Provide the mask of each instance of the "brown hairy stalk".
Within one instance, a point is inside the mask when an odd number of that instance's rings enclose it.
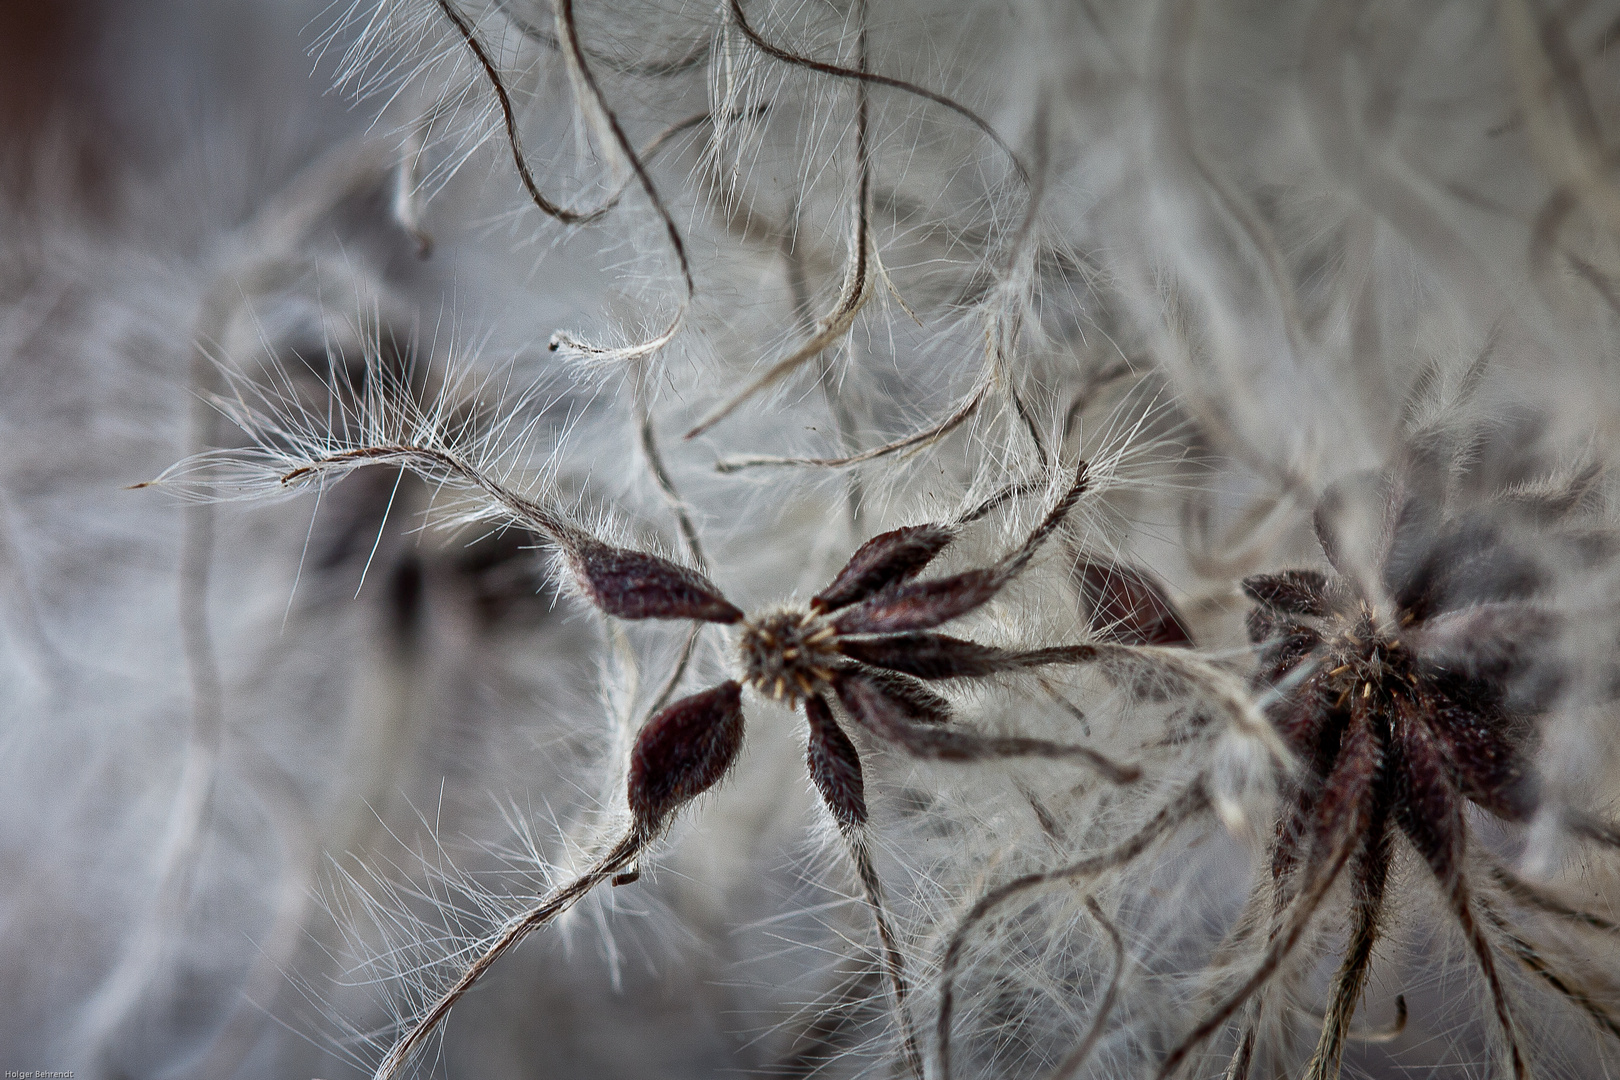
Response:
[[[841,340],[848,332],[873,291],[871,266],[877,259],[871,236],[871,190],[872,176],[869,140],[869,101],[865,83],[859,83],[856,92],[857,101],[855,130],[857,177],[850,255],[839,295],[831,311],[821,318],[810,338],[764,372],[685,434],[686,440],[698,437],[731,415],[752,396],[776,384]],[[865,71],[867,60],[866,6],[863,0],[858,7],[857,53],[859,70]]]
[[[1114,957],[1114,968],[1102,1001],[1097,1007],[1090,1027],[1082,1040],[1051,1073],[1046,1080],[1070,1080],[1086,1062],[1100,1039],[1117,1000],[1123,977],[1126,961],[1124,942],[1116,926],[1104,913],[1094,897],[1087,895],[1086,900],[1087,911],[1109,938]]]
[[[663,331],[636,345],[614,348],[588,345],[561,332],[554,334],[549,345],[552,351],[565,346],[574,352],[604,360],[633,360],[652,355],[671,341],[684,320],[685,312],[695,294],[695,286],[684,239],[676,223],[653,182],[646,163],[631,144],[615,111],[610,107],[591,69],[581,43],[573,13],[573,0],[554,0],[554,9],[564,56],[572,73],[609,132],[663,226],[668,242],[677,262],[684,289],[684,295],[677,312]]]
[[[673,338],[696,291],[682,234],[655,187],[647,168],[646,158],[677,133],[702,121],[691,117],[659,136],[641,153],[633,147],[593,75],[574,20],[572,0],[557,0],[554,7],[559,30],[558,43],[573,76],[600,118],[662,224],[676,260],[685,293],[679,310],[664,331],[639,344],[618,348],[589,345],[561,332],[552,337],[550,349],[566,348],[585,355],[614,360],[638,359],[658,351]],[[539,189],[522,148],[511,98],[499,71],[471,25],[450,0],[434,0],[440,10],[453,25],[483,71],[498,101],[514,166],[531,200],[543,213],[565,224],[583,224],[600,218],[616,206],[624,191],[623,185],[603,203],[586,211],[567,208],[550,199]]]
[[[667,59],[648,61],[622,61],[596,50],[587,48],[586,53],[594,63],[623,75],[646,78],[666,78],[692,71],[708,61],[712,44],[706,38],[684,54]],[[564,47],[555,34],[530,21],[519,12],[511,0],[495,0],[496,6],[522,35],[540,43],[553,51],[561,52]]]
[[[937,424],[873,448],[836,457],[790,457],[759,455],[732,456],[717,462],[716,469],[724,474],[759,467],[822,467],[835,468],[864,463],[897,453],[923,449],[934,444],[974,416],[996,384],[1003,385],[1030,436],[1042,468],[1050,462],[1050,456],[1038,426],[1017,389],[1006,365],[1018,339],[1019,327],[1017,319],[1009,330],[1002,331],[1000,314],[994,312],[986,319],[984,364],[980,376],[958,406]],[[1048,131],[1046,106],[1043,98],[1036,122],[1036,170],[1025,212],[1011,243],[1004,274],[1010,275],[1026,251],[1044,193]],[[728,407],[733,408],[742,401],[740,397]]]
[[[633,832],[621,840],[580,876],[546,896],[543,900],[508,923],[465,968],[452,986],[441,994],[393,1046],[374,1072],[374,1080],[391,1080],[405,1068],[439,1027],[459,1000],[504,954],[522,941],[528,934],[555,919],[602,882],[633,863],[650,839]]]
[[[760,35],[747,18],[740,0],[729,0],[729,13],[734,24],[755,47],[774,59],[828,76],[854,80],[862,84],[881,86],[899,90],[927,100],[958,114],[976,127],[1005,154],[1022,182],[1029,183],[1029,174],[1016,154],[994,128],[975,112],[951,98],[911,82],[870,72],[863,63],[855,69],[818,60],[792,52],[777,45]]]
[[[1080,881],[1130,863],[1153,844],[1208,807],[1209,796],[1201,779],[1194,782],[1169,801],[1136,833],[1110,850],[1054,870],[1023,875],[988,892],[977,901],[951,934],[941,961],[939,1007],[936,1015],[937,1069],[941,1080],[952,1080],[951,1030],[955,998],[955,982],[969,934],[995,911],[1011,900],[1053,883]]]

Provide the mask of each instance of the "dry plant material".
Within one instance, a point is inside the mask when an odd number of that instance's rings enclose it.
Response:
[[[974,522],[1049,485],[1031,480],[1004,488],[951,519],[893,529],[863,543],[828,584],[805,604],[745,613],[700,569],[610,542],[547,499],[524,494],[511,479],[528,427],[512,434],[526,396],[497,410],[502,422],[478,435],[479,411],[453,407],[465,380],[444,380],[431,404],[417,402],[409,378],[378,369],[353,401],[342,400],[340,429],[290,396],[229,375],[233,394],[214,401],[255,443],[248,450],[207,453],[174,466],[156,482],[193,497],[252,496],[332,484],[354,470],[379,465],[415,474],[439,491],[456,520],[519,528],[556,552],[552,563],[566,590],[607,616],[630,620],[680,620],[693,624],[678,663],[658,694],[631,754],[627,795],[628,830],[582,872],[462,951],[447,988],[435,992],[383,1060],[378,1080],[405,1070],[457,1002],[501,956],[605,882],[635,881],[638,862],[684,806],[722,781],[736,760],[743,734],[742,688],[805,709],[808,775],[840,831],[874,918],[908,1065],[920,1078],[923,1060],[910,1022],[904,959],[869,847],[863,764],[848,727],[919,759],[971,763],[1020,758],[1079,763],[1112,784],[1132,784],[1142,771],[1089,747],[1022,736],[981,734],[951,725],[952,706],[929,683],[978,679],[1044,667],[1101,664],[1111,674],[1149,669],[1228,715],[1238,732],[1273,734],[1231,677],[1195,654],[1179,617],[1144,570],[1097,562],[1080,572],[1092,612],[1092,641],[1022,650],[996,647],[938,632],[993,600],[1021,574],[1108,470],[1081,460],[1039,520],[1015,547],[989,564],[933,578],[923,574]],[[704,624],[736,627],[734,679],[671,702]],[[681,506],[645,414],[638,417],[647,464],[678,516]],[[703,561],[689,518],[681,523],[695,561]]]
[[[1533,599],[1542,582],[1533,562],[1507,545],[1498,527],[1482,516],[1444,519],[1429,495],[1407,475],[1392,481],[1378,579],[1371,589],[1357,580],[1326,512],[1317,512],[1317,532],[1331,571],[1293,570],[1245,579],[1244,590],[1258,605],[1249,617],[1250,638],[1262,647],[1256,686],[1278,692],[1267,714],[1307,768],[1289,787],[1271,858],[1278,922],[1254,972],[1202,1020],[1164,1062],[1159,1075],[1169,1077],[1192,1050],[1255,997],[1294,949],[1334,884],[1348,872],[1351,885],[1351,932],[1333,985],[1320,1039],[1304,1074],[1311,1080],[1334,1078],[1386,913],[1386,889],[1395,839],[1401,836],[1424,859],[1486,982],[1513,1076],[1526,1076],[1525,1060],[1465,861],[1470,837],[1463,809],[1468,801],[1504,821],[1526,822],[1539,802],[1527,757],[1535,708],[1512,697],[1512,686],[1555,630],[1555,617]]]
[[[531,202],[545,215],[567,225],[589,224],[604,217],[617,207],[632,182],[644,183],[648,180],[643,170],[632,168],[630,175],[621,180],[602,202],[582,209],[566,207],[546,196],[540,189],[531,168],[518,131],[515,109],[504,78],[472,26],[450,0],[434,0],[442,14],[453,25],[489,83],[501,113],[505,140],[521,183]],[[632,162],[648,163],[675,137],[711,120],[712,114],[706,110],[671,124],[629,155]],[[601,60],[571,37],[567,43],[518,19],[515,13],[503,8],[503,12],[528,36],[534,37],[567,57],[578,47],[581,59]],[[700,62],[707,54],[707,48],[694,54],[693,63]],[[677,253],[684,263],[684,243],[676,243]],[[572,12],[570,7],[563,14],[572,27]],[[670,74],[685,68],[677,67],[657,73]],[[654,196],[656,209],[663,210]],[[667,219],[664,223],[668,230],[672,223]]]
[[[971,932],[1011,902],[1052,885],[1082,882],[1127,865],[1180,826],[1210,808],[1210,798],[1202,777],[1172,796],[1135,834],[1109,849],[1056,870],[1026,874],[987,892],[976,902],[950,936],[940,965],[940,994],[936,1018],[937,1074],[943,1080],[953,1077],[952,1023],[955,1007],[955,983]],[[1084,1065],[1087,1053],[1095,1047],[1117,991],[1126,960],[1116,952],[1116,972],[1090,1031],[1059,1068],[1071,1076]],[[1114,925],[1101,915],[1100,908],[1092,912],[1093,918],[1111,932]]]
[[[679,307],[663,331],[639,343],[616,348],[591,345],[562,332],[554,334],[548,346],[553,350],[561,348],[604,362],[623,362],[643,359],[659,351],[673,339],[683,323],[686,311],[695,294],[695,285],[685,242],[678,226],[654,184],[645,162],[632,145],[616,112],[611,108],[592,71],[579,35],[573,11],[573,0],[554,0],[553,7],[563,54],[576,83],[632,172],[661,223],[677,263],[684,290]]]
[[[870,105],[865,82],[857,83],[855,130],[856,182],[848,263],[834,308],[817,321],[810,337],[689,430],[684,438],[696,438],[728,417],[754,395],[774,385],[845,338],[873,291],[874,266],[881,274],[881,266],[871,233],[872,171],[870,148]],[[860,71],[865,72],[867,60],[866,8],[863,0],[858,7],[857,57]]]
[[[450,0],[434,0],[440,11],[454,27],[488,81],[497,101],[502,117],[506,140],[519,178],[531,201],[545,215],[565,224],[583,224],[595,220],[607,213],[617,198],[603,205],[584,210],[575,210],[565,207],[546,196],[540,189],[534,177],[522,146],[511,96],[504,79],[473,27]]]
[[[1193,639],[1184,619],[1167,598],[1162,588],[1146,571],[1117,562],[1083,557],[1077,564],[1076,574],[1093,632],[1102,638],[1132,645],[1192,646]]]
[[[610,106],[593,73],[575,21],[572,0],[555,0],[553,10],[558,32],[553,42],[562,54],[585,105],[593,113],[639,185],[663,227],[684,288],[677,311],[662,331],[638,343],[615,348],[587,343],[559,330],[548,343],[551,350],[564,349],[599,362],[626,362],[644,359],[661,350],[677,335],[696,290],[684,237],[652,180],[646,161],[668,138],[700,121],[696,118],[683,121],[661,134],[639,153],[631,143],[614,109]],[[503,77],[472,26],[450,0],[434,0],[441,12],[452,25],[484,74],[497,99],[510,152],[524,189],[536,207],[548,216],[565,224],[584,224],[601,218],[617,205],[625,189],[623,184],[598,206],[582,210],[569,209],[545,196],[535,180],[520,141],[511,96]]]
[[[1483,876],[1469,872],[1481,858],[1466,820],[1468,803],[1504,823],[1526,825],[1544,803],[1531,759],[1539,721],[1562,676],[1551,655],[1561,620],[1547,604],[1546,536],[1533,555],[1514,524],[1560,517],[1579,503],[1543,500],[1515,519],[1513,494],[1469,510],[1448,512],[1446,468],[1416,454],[1383,478],[1383,526],[1370,575],[1347,553],[1353,546],[1336,532],[1342,492],[1331,489],[1315,515],[1316,533],[1329,569],[1299,568],[1245,578],[1249,636],[1260,652],[1252,689],[1266,704],[1266,719],[1302,768],[1286,774],[1261,896],[1269,895],[1270,929],[1245,923],[1234,940],[1254,947],[1254,960],[1160,1061],[1153,1074],[1162,1080],[1181,1075],[1198,1047],[1237,1020],[1236,1048],[1225,1076],[1249,1080],[1256,1061],[1266,994],[1308,939],[1315,919],[1339,883],[1348,881],[1349,926],[1314,1050],[1300,1075],[1307,1080],[1337,1080],[1346,1040],[1388,1041],[1391,1032],[1354,1033],[1352,1024],[1383,929],[1392,919],[1389,872],[1402,841],[1424,864],[1488,991],[1508,1071],[1518,1080],[1530,1073],[1499,965],[1505,952],[1608,1034],[1620,1039],[1620,1020],[1540,947],[1507,910],[1510,901],[1576,926],[1612,931],[1608,921],[1571,908],[1493,864]],[[939,1075],[950,1080],[954,982],[970,932],[1007,906],[1053,884],[1080,882],[1126,865],[1180,825],[1214,806],[1201,775],[1131,837],[1109,850],[1059,869],[1026,875],[984,894],[947,941],[938,1018]],[[1150,576],[1129,567],[1082,560],[1075,572],[1098,639],[1135,644],[1192,645],[1184,620]],[[1587,813],[1565,809],[1564,826],[1577,837],[1620,847],[1620,829]],[[1072,1053],[1056,1075],[1072,1075],[1082,1064]],[[1405,998],[1397,1000],[1396,1034],[1405,1024]]]
[[[739,0],[732,0],[727,14],[751,45],[778,62],[856,83],[855,150],[856,178],[849,257],[838,295],[831,309],[814,323],[809,337],[690,429],[685,438],[700,436],[729,416],[754,395],[780,382],[847,336],[881,278],[893,291],[872,238],[872,172],[869,86],[898,90],[944,107],[972,123],[1005,155],[1020,183],[1029,190],[1028,206],[1013,246],[1015,258],[1027,237],[1040,196],[1038,181],[992,125],[959,101],[906,80],[871,73],[868,69],[864,7],[860,7],[856,68],[829,63],[790,51],[766,39],[749,22]],[[503,76],[470,22],[450,0],[433,0],[478,65],[496,98],[510,154],[527,195],[542,213],[565,224],[586,224],[600,219],[618,205],[631,178],[640,185],[663,225],[686,290],[678,312],[664,329],[639,343],[620,347],[595,346],[559,330],[548,345],[600,363],[645,360],[672,341],[696,292],[685,241],[652,181],[646,164],[671,138],[712,118],[707,112],[672,124],[638,150],[631,145],[614,110],[609,105],[589,67],[594,55],[580,40],[571,0],[554,2],[555,33],[548,33],[501,5],[503,12],[523,34],[562,54],[581,94],[630,170],[630,175],[597,205],[577,209],[563,206],[540,191],[522,147],[511,95]],[[837,458],[744,457],[721,462],[721,472],[765,465],[847,466],[930,445],[972,417],[997,381],[1008,378],[992,315],[985,373],[949,416],[928,429],[872,449]],[[706,48],[670,66],[633,74],[677,74],[708,54]],[[1015,390],[1008,386],[1014,405],[1033,432],[1033,424]],[[1044,167],[1044,126],[1040,151]]]
[[[725,419],[754,395],[774,385],[842,340],[874,291],[874,278],[882,278],[895,295],[871,236],[872,179],[869,86],[893,88],[947,108],[972,123],[1007,157],[1020,183],[1030,191],[1023,223],[1013,247],[1015,256],[1026,238],[1039,200],[1039,173],[1032,188],[1031,174],[999,133],[977,113],[951,98],[908,81],[869,72],[865,4],[858,6],[857,63],[853,68],[814,59],[785,49],[762,36],[748,20],[740,0],[729,0],[729,19],[755,48],[781,63],[856,83],[855,149],[857,181],[850,255],[839,294],[831,311],[817,321],[810,337],[699,422],[684,437],[694,439]],[[928,445],[966,421],[977,409],[1000,371],[1001,358],[993,329],[989,329],[990,368],[961,405],[936,426],[884,446],[837,458],[789,458],[753,456],[729,459],[719,465],[723,472],[759,466],[806,465],[837,467],[869,461],[902,450]]]
[[[1403,836],[1426,863],[1488,986],[1513,1076],[1525,1076],[1526,1066],[1490,941],[1484,932],[1465,864],[1469,838],[1464,812],[1465,800],[1506,821],[1526,822],[1539,802],[1526,757],[1535,711],[1510,697],[1511,684],[1554,630],[1555,617],[1532,599],[1541,584],[1533,562],[1505,545],[1498,529],[1482,517],[1445,520],[1429,497],[1403,477],[1392,482],[1376,592],[1357,581],[1324,511],[1317,513],[1318,538],[1332,571],[1293,570],[1245,579],[1244,590],[1258,605],[1248,619],[1251,639],[1262,648],[1257,686],[1279,691],[1268,715],[1308,768],[1290,787],[1271,860],[1279,923],[1251,976],[1203,1019],[1166,1059],[1159,1075],[1170,1076],[1187,1054],[1259,993],[1300,940],[1331,887],[1348,871],[1351,883],[1351,933],[1330,993],[1328,1013],[1305,1076],[1315,1080],[1337,1077],[1345,1041],[1386,913],[1386,888],[1395,839]]]
[[[736,455],[722,459],[715,467],[726,474],[756,467],[818,467],[839,468],[868,462],[894,454],[914,453],[931,446],[974,417],[995,386],[1002,385],[1030,436],[1041,466],[1046,467],[1050,460],[1038,426],[1016,388],[1007,363],[1016,346],[1022,322],[992,307],[986,316],[984,361],[979,377],[956,407],[937,423],[872,448],[835,457],[788,457],[768,455]],[[992,135],[1008,154],[1029,189],[1029,198],[1002,271],[1009,280],[1026,252],[1044,193],[1048,147],[1047,112],[1042,104],[1036,126],[1036,158],[1033,179],[997,136]],[[716,420],[745,400],[747,396],[797,365],[782,361],[716,414]],[[781,58],[787,55],[760,40],[745,21],[741,23],[747,35],[769,54]],[[860,145],[865,146],[865,104],[863,99],[858,129]],[[713,421],[707,421],[687,436],[701,433]],[[874,249],[878,273],[888,280]],[[734,18],[742,18],[734,0]],[[989,128],[969,112],[982,128]],[[938,97],[924,91],[923,97]]]
[[[852,80],[864,85],[892,88],[939,105],[959,115],[981,131],[1007,158],[1021,181],[1028,183],[1029,173],[1010,146],[988,121],[961,103],[947,96],[912,82],[868,71],[864,64],[856,68],[825,62],[785,49],[761,35],[748,19],[741,0],[727,0],[730,18],[751,44],[767,55],[780,62],[831,77]]]
[[[1082,461],[1064,490],[1020,545],[990,565],[935,578],[919,577],[970,523],[1020,492],[1014,488],[952,521],[902,527],[867,540],[809,605],[745,615],[705,575],[661,557],[604,543],[534,500],[525,499],[449,456],[395,446],[352,451],[287,472],[286,483],[383,460],[421,471],[427,478],[480,489],[511,516],[559,548],[559,563],[581,597],[605,614],[625,619],[669,619],[738,626],[737,678],[661,707],[633,743],[626,795],[632,821],[627,832],[579,876],[549,893],[481,944],[475,956],[398,1040],[375,1073],[379,1080],[396,1075],[408,1065],[461,997],[497,960],[532,931],[555,919],[605,880],[621,886],[637,879],[637,860],[667,829],[677,812],[725,779],[741,748],[744,726],[741,695],[744,684],[775,700],[803,706],[808,723],[807,766],[811,780],[843,836],[877,926],[908,1065],[917,1078],[924,1073],[907,1006],[908,987],[900,945],[890,923],[865,833],[868,822],[861,758],[844,727],[852,722],[878,741],[922,759],[970,762],[1020,757],[1079,762],[1115,783],[1130,783],[1141,774],[1135,766],[1114,762],[1092,748],[1025,737],[980,734],[952,726],[950,703],[926,685],[929,681],[977,678],[1043,666],[1089,662],[1109,650],[1081,644],[1017,652],[934,632],[988,603],[1019,575],[1079,502],[1089,483],[1088,465]]]

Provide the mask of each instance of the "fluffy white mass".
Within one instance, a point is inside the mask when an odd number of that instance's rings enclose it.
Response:
[[[1170,0],[386,0],[74,1],[42,14],[1,10],[0,176],[0,1067],[96,1078],[366,1077],[381,1068],[457,1077],[1137,1077],[1404,1076],[1595,1076],[1620,1067],[1616,690],[1620,571],[1611,441],[1620,431],[1620,3]],[[929,689],[820,652],[802,693],[743,692],[743,747],[613,867],[596,861],[640,826],[649,718],[671,703],[739,679],[740,617],[640,617],[667,597],[595,569],[593,544],[753,614],[804,609],[871,538],[923,522],[942,526],[937,551],[872,590],[1004,570],[982,601],[868,647]],[[1461,705],[1434,710],[1453,806],[1400,735],[1407,684]],[[816,760],[817,746],[865,780],[861,816]],[[597,865],[605,880],[530,926],[522,921]],[[908,735],[883,706],[979,741]],[[1276,600],[1285,569],[1315,571],[1323,583]]]

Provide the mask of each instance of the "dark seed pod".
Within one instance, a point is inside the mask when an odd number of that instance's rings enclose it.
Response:
[[[840,650],[847,656],[862,663],[924,679],[973,678],[986,676],[1004,670],[1009,666],[1005,650],[941,634],[921,632],[866,639],[840,641]]]
[[[745,613],[725,599],[716,586],[701,574],[654,555],[592,542],[578,544],[566,552],[566,560],[587,599],[606,614],[626,619],[692,619],[727,624],[740,621]]]
[[[872,669],[860,672],[860,676],[891,700],[907,720],[930,725],[944,724],[950,720],[952,713],[951,703],[918,680],[896,672]]]
[[[1402,709],[1390,729],[1390,754],[1395,759],[1398,793],[1394,816],[1401,829],[1429,864],[1436,877],[1448,886],[1453,882],[1462,854],[1463,842],[1466,835],[1461,802],[1451,779],[1440,742],[1424,720]]]
[[[812,607],[819,611],[832,611],[863,600],[884,587],[912,576],[924,569],[953,539],[954,531],[942,525],[925,524],[899,528],[871,538],[858,549],[829,585],[812,599]]]
[[[839,649],[845,656],[864,665],[923,679],[980,678],[1000,673],[1054,665],[1086,664],[1098,659],[1100,648],[1089,644],[1047,647],[1033,650],[1012,651],[938,634],[912,633],[870,638],[845,638],[837,640]]]
[[[1300,664],[1306,661],[1322,642],[1321,634],[1311,628],[1291,623],[1279,623],[1271,626],[1271,633],[1258,638],[1252,636],[1258,628],[1256,616],[1265,609],[1252,609],[1249,616],[1251,640],[1264,645],[1256,675],[1263,686],[1273,686],[1285,679]]]
[[[1409,630],[1408,638],[1429,664],[1498,687],[1506,688],[1538,666],[1548,667],[1562,623],[1554,613],[1531,604],[1510,602],[1484,604],[1435,616]]]
[[[881,634],[930,629],[970,612],[992,599],[1007,581],[1006,575],[995,569],[978,569],[947,577],[888,588],[860,605],[846,610],[836,618],[834,625],[839,634]]]
[[[842,706],[857,722],[885,738],[903,742],[907,727],[901,708],[876,682],[863,673],[845,672],[834,682],[834,689]]]
[[[852,713],[877,711],[899,723],[937,725],[947,722],[951,715],[950,703],[918,681],[897,673],[873,669],[857,669],[840,673],[834,685],[840,700]]]
[[[675,812],[692,799],[717,784],[734,764],[742,743],[744,731],[740,684],[729,680],[716,688],[680,699],[657,713],[639,734],[631,758],[628,787],[629,804],[638,830],[648,835],[661,831]]]
[[[847,831],[864,825],[868,816],[864,796],[864,784],[861,763],[855,746],[837,723],[825,700],[814,696],[806,699],[805,708],[810,727],[807,757],[809,774],[828,809],[843,830]]]
[[[1524,599],[1537,593],[1546,584],[1544,572],[1526,552],[1515,550],[1492,520],[1468,517],[1443,531],[1408,539],[1406,557],[1398,561],[1393,550],[1384,574],[1385,584],[1398,606],[1420,622],[1440,613],[1459,610],[1475,604]]]
[[[888,673],[869,671],[843,671],[833,685],[840,702],[853,720],[878,737],[919,758],[961,762],[1013,758],[1064,759],[1084,761],[1116,783],[1130,783],[1140,778],[1140,769],[1133,765],[1116,763],[1088,747],[1057,744],[1042,740],[1019,737],[987,736],[952,729],[937,723],[917,723],[932,717],[918,715],[916,703],[905,696],[906,685],[922,689],[919,685]]]
[[[1145,573],[1122,564],[1086,559],[1076,567],[1078,581],[1087,610],[1090,629],[1099,639],[1129,645],[1192,646],[1193,640],[1183,618],[1158,585]]]
[[[1424,618],[1434,605],[1432,593],[1438,567],[1435,560],[1437,532],[1441,528],[1439,506],[1413,497],[1385,512],[1388,520],[1384,548],[1377,558],[1384,589],[1403,611],[1421,611]],[[1442,556],[1452,558],[1466,554],[1476,538],[1470,537],[1463,548],[1456,548]]]
[[[1246,614],[1245,623],[1248,639],[1252,644],[1262,644],[1272,639],[1283,635],[1290,629],[1296,625],[1293,620],[1280,615],[1275,611],[1262,605],[1251,608]]]
[[[963,677],[980,677],[1005,669],[1004,650],[941,634],[920,632],[867,639],[840,640],[840,649],[846,656],[865,664],[925,679],[941,679]]]
[[[1434,702],[1440,722],[1431,730],[1449,765],[1451,776],[1463,795],[1504,820],[1523,822],[1532,816],[1540,804],[1537,777],[1521,746],[1514,741],[1512,723],[1504,713],[1496,711],[1482,712],[1444,699]]]
[[[1332,708],[1335,697],[1330,690],[1330,682],[1324,674],[1319,673],[1291,688],[1290,692],[1274,701],[1268,710],[1268,719],[1294,752],[1311,765],[1318,776],[1326,777],[1340,748],[1349,718],[1345,711]]]
[[[1256,602],[1275,611],[1300,616],[1324,617],[1330,613],[1331,607],[1328,577],[1318,570],[1294,569],[1272,574],[1253,575],[1242,580],[1243,591]]]

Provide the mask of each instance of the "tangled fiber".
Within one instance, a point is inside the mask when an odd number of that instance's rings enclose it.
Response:
[[[1610,436],[1620,434],[1620,5],[1605,3],[829,0],[234,0],[0,5],[0,799],[0,1068],[81,1077],[1032,1077],[1592,1077],[1620,1070],[1620,518]]]

